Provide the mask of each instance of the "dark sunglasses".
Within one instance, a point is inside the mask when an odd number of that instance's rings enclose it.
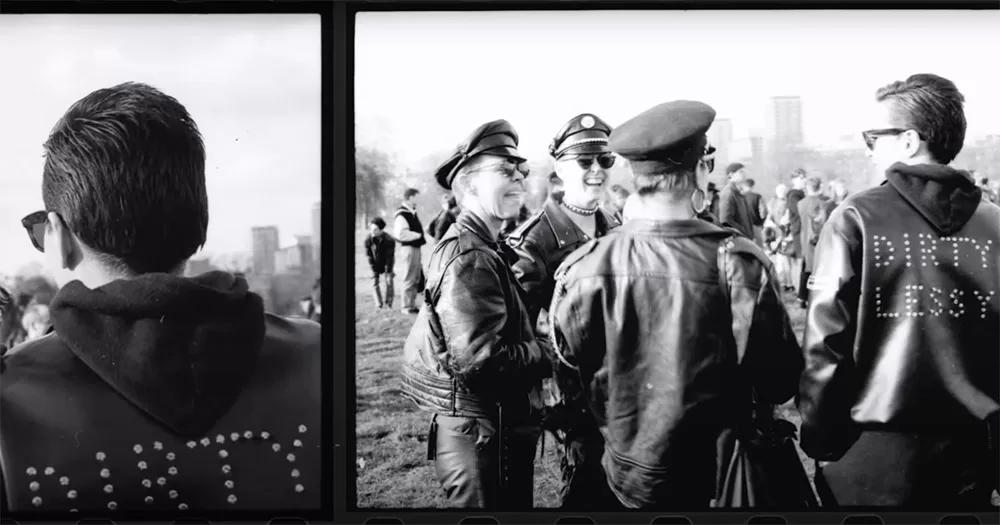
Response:
[[[603,169],[610,169],[615,164],[616,158],[614,155],[606,154],[602,154],[597,156],[584,156],[568,157],[567,160],[571,159],[575,159],[580,168],[585,171],[589,171],[593,166],[595,160],[597,161],[599,166]]]
[[[883,129],[875,129],[864,131],[862,131],[862,136],[868,149],[873,150],[877,139],[879,136],[893,136],[902,134],[910,130],[902,128],[887,128]],[[924,140],[923,135],[918,132],[917,134],[919,139]]]
[[[530,172],[530,167],[526,161],[521,161],[511,158],[507,158],[501,163],[486,165],[479,168],[475,171],[483,171],[485,170],[499,168],[506,177],[513,177],[516,172],[520,172],[525,178],[529,176]]]
[[[45,230],[48,220],[46,211],[37,211],[25,216],[21,221],[22,226],[25,228],[34,247],[39,251],[44,252],[44,242]]]

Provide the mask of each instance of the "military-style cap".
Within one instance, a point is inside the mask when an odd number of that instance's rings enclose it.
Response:
[[[611,127],[600,118],[592,114],[585,113],[576,116],[564,125],[555,136],[549,146],[549,152],[552,157],[557,159],[569,153],[582,154],[611,153],[608,144],[608,138],[612,131]]]
[[[610,149],[628,160],[635,175],[662,173],[680,165],[695,164],[706,152],[707,139],[705,135],[715,119],[716,111],[710,106],[701,102],[681,100],[660,104],[623,123],[610,134],[609,142]]]
[[[527,161],[517,150],[519,139],[517,132],[511,124],[505,120],[501,119],[486,123],[480,126],[468,136],[466,140],[457,147],[455,153],[438,168],[435,173],[435,178],[442,187],[450,190],[452,182],[459,169],[476,156],[486,154],[515,159],[519,162]]]

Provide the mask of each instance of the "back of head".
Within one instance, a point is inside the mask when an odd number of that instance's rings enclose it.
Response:
[[[876,94],[876,102],[889,102],[895,120],[902,128],[916,130],[926,142],[929,153],[936,162],[948,165],[959,153],[963,147],[967,124],[964,112],[964,98],[952,81],[933,74],[915,74],[902,81],[896,81],[879,89]]]
[[[173,271],[204,245],[208,221],[208,201],[205,180],[205,149],[197,126],[185,108],[175,99],[145,84],[126,83],[93,92],[74,104],[57,123],[44,146],[43,197],[46,209],[59,214],[70,230],[105,263],[121,271],[135,274]]]
[[[818,177],[809,177],[806,181],[806,190],[812,194],[817,194],[821,192],[822,188],[822,180]]]

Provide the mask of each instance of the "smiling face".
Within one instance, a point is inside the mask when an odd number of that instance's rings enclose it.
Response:
[[[595,207],[605,193],[609,183],[609,177],[607,171],[614,163],[614,156],[610,153],[593,154],[567,155],[557,160],[555,164],[556,172],[564,184],[564,201],[575,206],[589,209]]]
[[[473,204],[489,218],[504,220],[517,218],[524,200],[525,193],[524,174],[526,167],[517,159],[500,157],[489,155],[484,157],[478,164],[467,176],[467,192],[472,198]]]

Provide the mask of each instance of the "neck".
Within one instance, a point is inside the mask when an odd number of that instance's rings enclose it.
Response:
[[[695,219],[697,216],[688,199],[668,199],[661,195],[655,195],[648,196],[639,196],[635,204],[634,210],[630,210],[629,219],[666,220],[688,220]]]
[[[87,287],[93,290],[101,287],[117,280],[128,279],[138,277],[128,273],[112,270],[103,266],[99,267],[95,265],[88,265],[78,269],[74,277]],[[182,276],[186,264],[181,264],[176,270],[167,273],[174,276]]]
[[[598,199],[594,199],[586,196],[574,195],[569,195],[567,194],[563,196],[563,202],[572,206],[583,209],[590,210],[597,208],[599,203]]]
[[[490,233],[490,239],[498,239],[504,220],[496,217],[486,211],[476,202],[463,208],[478,217],[486,226]]]

